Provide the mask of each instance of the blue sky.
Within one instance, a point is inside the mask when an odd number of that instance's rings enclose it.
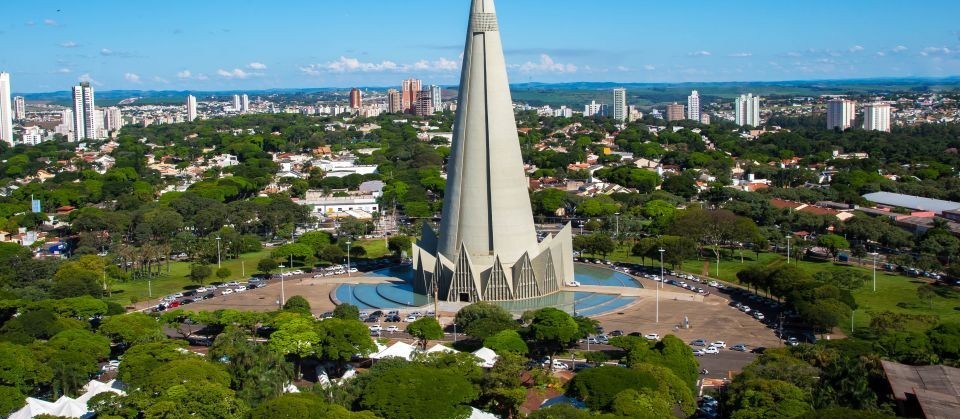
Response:
[[[201,90],[398,85],[401,79],[414,75],[431,84],[457,84],[469,0],[279,0],[273,1],[169,0],[162,2],[132,2],[116,0],[58,1],[7,1],[0,30],[0,70],[10,72],[14,92],[64,91],[79,80],[91,80],[98,89]],[[497,7],[512,82],[610,81],[615,82],[679,82],[746,81],[960,75],[960,1],[940,0],[912,2],[870,0],[740,1],[550,0],[498,0]]]

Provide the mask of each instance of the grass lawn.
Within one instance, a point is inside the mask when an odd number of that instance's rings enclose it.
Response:
[[[950,287],[937,287],[937,296],[928,303],[919,299],[916,292],[919,287],[927,283],[923,280],[902,275],[891,275],[878,269],[877,274],[877,292],[873,291],[872,280],[866,281],[863,287],[852,292],[859,306],[854,317],[854,327],[865,327],[869,325],[871,314],[887,310],[900,313],[934,315],[946,321],[960,321],[960,292]],[[743,252],[743,264],[736,252],[733,257],[722,258],[718,276],[716,266],[716,260],[711,260],[705,267],[705,261],[692,259],[684,262],[680,270],[697,275],[703,275],[705,270],[709,268],[709,276],[730,282],[738,283],[735,273],[752,265],[767,265],[778,262],[785,263],[785,256],[773,253],[761,253],[758,259],[754,252]],[[799,261],[797,265],[812,275],[822,271],[832,271],[846,269],[858,270],[872,279],[872,269],[824,261]],[[630,246],[622,246],[609,256],[611,260],[635,263],[641,263],[641,258],[630,255]],[[659,266],[659,261],[646,258],[646,265]],[[849,321],[839,325],[845,332],[849,332]]]

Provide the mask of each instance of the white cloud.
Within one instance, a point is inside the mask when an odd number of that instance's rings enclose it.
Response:
[[[183,71],[178,72],[176,76],[181,79],[188,79],[192,77],[192,75],[191,71],[187,70],[183,70]]]
[[[91,84],[99,86],[102,85],[100,82],[92,78],[92,76],[88,73],[84,73],[78,77],[78,81],[83,82],[91,83]]]
[[[859,45],[854,45],[847,50],[852,53],[862,52],[864,49],[865,48]]]
[[[802,53],[798,52],[789,52],[785,55],[792,57],[798,57],[802,56]]]
[[[140,76],[134,73],[125,73],[124,75],[124,79],[132,83],[137,83],[137,84],[141,83],[141,79]]]
[[[167,79],[157,76],[156,76],[152,79],[156,82],[158,82],[163,84],[167,84],[171,83]]]
[[[523,64],[518,67],[520,71],[529,73],[536,72],[572,73],[577,72],[577,67],[572,64],[566,64],[555,62],[548,54],[541,54],[538,62],[533,62],[529,61]]]
[[[652,71],[656,69],[657,68],[653,65],[647,64],[643,66],[644,69],[648,71]]]
[[[238,68],[229,71],[228,70],[220,69],[217,70],[217,74],[222,77],[230,79],[245,79],[250,77],[254,73],[250,73]]]
[[[259,62],[252,62],[248,64],[248,67],[255,70],[263,70],[267,68],[268,67],[264,64]]]
[[[623,72],[629,72],[630,70],[628,67],[624,66],[620,65],[622,66],[617,66],[617,70]]]
[[[67,41],[60,44],[60,46],[64,48],[75,48],[79,46],[79,44],[73,41]]]
[[[112,55],[113,53],[112,49],[104,48],[100,50],[100,54],[106,56]]]
[[[903,52],[908,50],[908,48],[902,45],[897,45],[899,46],[894,47],[891,51],[895,53]]]
[[[730,57],[739,57],[737,58],[746,57],[751,57],[753,53],[749,52],[739,52],[737,53],[730,54]]]
[[[379,62],[363,62],[356,58],[341,56],[338,60],[320,64],[312,64],[300,67],[300,71],[311,76],[319,76],[325,73],[352,73],[407,72],[411,71],[428,72],[454,72],[459,70],[460,62],[442,58],[434,61],[420,60],[412,64],[401,64],[387,60]]]
[[[203,81],[209,80],[209,77],[206,75],[201,73],[196,76],[196,80]]]
[[[48,26],[58,26],[58,22],[52,19],[46,19],[42,21],[44,22],[43,23]]]
[[[68,74],[72,72],[71,69],[67,68],[64,67],[57,70],[56,71],[57,73],[62,74]]]
[[[950,55],[953,51],[946,47],[928,47],[919,53],[923,56],[934,55]]]
[[[688,55],[691,56],[708,56],[712,55],[709,51],[701,50],[702,51],[697,51],[689,53]]]
[[[886,56],[886,53],[881,51],[877,51],[879,52],[876,52],[876,56],[882,57]]]

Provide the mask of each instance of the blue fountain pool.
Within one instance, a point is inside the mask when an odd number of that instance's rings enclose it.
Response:
[[[422,307],[430,303],[430,297],[413,292],[411,268],[407,266],[389,268],[367,273],[367,276],[379,276],[396,279],[394,281],[378,284],[346,284],[338,286],[332,294],[341,303],[353,304],[362,310],[391,309],[409,309]],[[627,306],[635,302],[637,298],[588,292],[573,292],[565,291],[546,296],[526,300],[494,303],[516,314],[545,307],[555,307],[568,312],[588,316],[594,316],[609,313]],[[628,287],[641,288],[641,284],[626,274],[601,267],[577,264],[575,268],[575,280],[583,285]]]

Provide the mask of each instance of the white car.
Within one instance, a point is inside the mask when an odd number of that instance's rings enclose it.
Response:
[[[719,352],[720,352],[718,348],[713,346],[707,346],[709,347],[703,349],[703,353],[706,354],[719,354]]]
[[[350,268],[348,271],[348,272],[353,273],[357,273],[358,271],[358,269],[356,268]]]
[[[204,293],[208,291],[209,290],[205,287],[200,287],[195,290],[196,293]]]
[[[325,274],[321,273],[319,273],[314,275],[313,274],[313,278],[321,278],[325,276]]]
[[[745,313],[749,313],[753,310],[748,306],[745,305],[741,307],[741,311],[742,311]]]
[[[340,269],[333,272],[335,273],[333,274],[338,275],[342,275],[346,273],[344,270]]]
[[[225,284],[225,285],[229,287],[233,287],[241,285],[236,281],[231,281]]]
[[[173,294],[172,293],[171,297],[176,298],[182,298],[184,296],[182,292],[178,292]]]
[[[692,349],[692,352],[694,356],[701,356],[705,355],[705,353],[704,349]]]
[[[171,295],[169,296],[167,296],[161,299],[161,302],[171,302],[177,299],[175,297]]]
[[[569,369],[569,366],[565,363],[562,362],[558,360],[553,360],[552,363],[552,369],[557,370],[565,370]],[[551,362],[552,361],[548,360],[543,362],[543,366],[548,368],[551,367]]]
[[[299,275],[304,273],[303,271],[298,269],[299,270],[294,270],[290,272],[293,275]]]
[[[708,345],[718,348],[726,348],[727,345],[726,345],[725,341],[716,341]]]
[[[246,290],[246,288],[244,287],[239,287],[235,289],[234,288],[234,292],[239,293],[245,292]]]
[[[761,320],[761,321],[765,319],[765,316],[760,312],[756,312],[755,311],[754,316],[757,320]]]
[[[566,283],[566,285],[570,287],[579,287],[582,285],[577,281],[571,281]]]
[[[224,288],[221,292],[222,295],[228,295],[233,293],[234,291],[233,289],[227,288],[225,290]]]
[[[418,318],[415,316],[410,315],[405,318],[404,317],[404,322],[410,323],[415,322]]]
[[[717,287],[718,283],[717,281],[711,281],[707,284],[712,287]]]
[[[370,332],[375,333],[379,333],[383,331],[383,328],[379,325],[375,325],[369,327]]]
[[[391,325],[386,328],[387,332],[392,333],[399,332],[399,330],[398,326],[394,325]]]
[[[655,341],[660,340],[660,335],[656,333],[651,333],[644,336],[647,340],[653,340]]]

